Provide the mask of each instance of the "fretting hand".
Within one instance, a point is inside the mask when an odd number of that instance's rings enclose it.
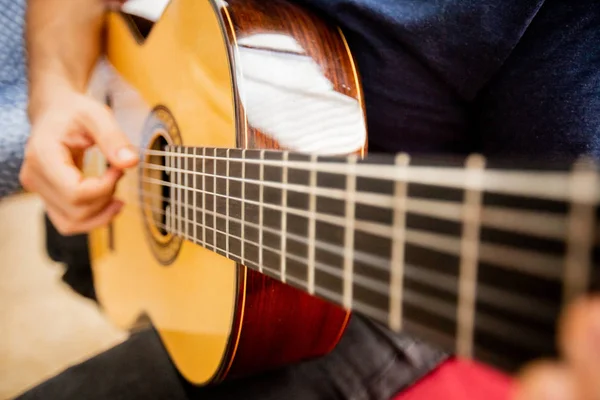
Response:
[[[536,363],[530,366],[521,374],[514,400],[600,400],[600,297],[585,297],[571,305],[566,311],[559,324],[559,343],[562,359],[556,362],[544,361]]]

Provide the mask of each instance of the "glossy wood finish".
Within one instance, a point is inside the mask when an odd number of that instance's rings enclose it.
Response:
[[[358,70],[341,30],[291,2],[280,0],[266,2],[258,0],[230,0],[219,8],[229,43],[236,90],[235,94],[238,117],[238,143],[240,148],[262,148],[285,149],[308,153],[341,155],[353,153],[366,154],[367,146],[366,117]],[[291,135],[291,143],[300,135],[305,135],[308,141],[317,142],[308,150],[301,144],[289,145],[283,138]],[[323,140],[327,134],[337,134],[331,141]],[[275,121],[269,116],[276,112],[279,116]],[[346,140],[349,136],[354,139],[350,143]]]
[[[108,30],[108,57],[111,65],[99,86],[107,88],[117,118],[133,143],[144,148],[149,135],[149,122],[168,134],[170,123],[164,119],[174,119],[184,145],[235,148],[280,148],[324,154],[365,153],[366,140],[363,102],[357,72],[340,31],[297,7],[281,1],[236,0],[227,2],[204,0],[173,0],[143,42],[136,37],[126,19],[116,13],[110,16]],[[321,355],[331,350],[339,339],[349,318],[348,312],[249,270],[213,252],[185,240],[173,263],[166,266],[157,261],[152,251],[140,208],[140,168],[126,173],[116,194],[128,204],[109,229],[98,229],[90,235],[93,269],[99,298],[108,316],[122,328],[132,325],[145,313],[158,331],[175,365],[190,382],[201,385],[235,376],[239,376]],[[106,161],[97,153],[87,159],[87,173],[98,173]],[[149,121],[152,110],[159,105],[168,112],[168,117],[155,114]]]
[[[269,57],[286,60],[293,65],[297,57],[313,62],[332,85],[332,90],[341,93],[355,102],[363,120],[357,129],[364,129],[364,139],[352,150],[362,156],[366,151],[366,134],[361,87],[351,54],[340,31],[297,6],[278,0],[268,2],[249,0],[228,1],[228,7],[220,10],[224,21],[230,21],[226,33],[229,40],[233,68],[238,79],[237,84],[242,90],[236,95],[238,116],[238,144],[240,148],[293,149],[278,142],[272,132],[266,132],[252,123],[253,119],[244,105],[244,71],[250,66],[245,64],[246,58],[239,56],[240,42],[249,43],[248,38],[263,34],[276,35],[298,45],[293,54],[285,44],[278,48],[278,42],[260,42],[246,48],[262,52],[265,58],[261,66],[268,68]],[[224,371],[224,376],[235,377],[324,355],[334,348],[344,331],[351,314],[333,304],[311,296],[293,287],[240,265],[240,283],[245,279],[245,285],[240,285],[240,298],[245,290],[246,303],[238,303],[239,342],[232,355],[233,361],[229,369]],[[310,82],[304,82],[303,90],[310,90]],[[293,113],[288,118],[297,118]],[[347,154],[340,151],[336,154]]]
[[[240,265],[240,276],[246,275],[245,286],[240,286],[240,291],[245,290],[246,303],[239,303],[237,324],[242,323],[237,345],[230,368],[222,378],[235,378],[325,355],[333,349],[341,337],[351,316],[350,313],[332,304],[311,296],[294,288]]]

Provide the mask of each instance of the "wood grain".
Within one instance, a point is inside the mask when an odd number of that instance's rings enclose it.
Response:
[[[351,316],[349,312],[332,304],[308,295],[294,288],[240,265],[239,270],[240,292],[238,307],[235,330],[239,334],[231,338],[230,356],[233,360],[222,372],[220,379],[231,378],[251,374],[324,355],[333,349],[340,339]],[[334,90],[354,98],[362,105],[362,91],[352,58],[339,30],[316,16],[295,5],[279,0],[262,1],[258,0],[230,0],[227,9],[220,10],[223,21],[230,21],[230,27],[225,33],[229,40],[231,61],[235,68],[235,48],[237,40],[251,34],[270,33],[289,36],[294,39],[319,66],[322,72],[333,84]],[[280,144],[250,124],[238,96],[237,100],[238,126],[238,147],[243,148],[281,149]],[[367,143],[357,152],[364,155]]]

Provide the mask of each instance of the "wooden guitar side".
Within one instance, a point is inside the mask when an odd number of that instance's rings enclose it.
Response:
[[[243,375],[324,355],[333,349],[341,337],[349,320],[351,313],[257,272],[240,265],[240,298],[245,297],[246,302],[238,302],[237,324],[241,324],[236,347],[232,348],[233,361],[228,376]],[[222,11],[223,21],[230,21],[227,37],[233,54],[235,54],[236,38],[243,38],[256,32],[280,35],[296,40],[309,57],[318,65],[337,91],[345,93],[362,102],[362,95],[357,73],[351,55],[340,31],[300,8],[283,1],[259,1],[235,0],[229,2],[228,12]],[[271,137],[252,125],[245,114],[243,105],[237,102],[238,121],[244,121],[245,128],[238,128],[238,145],[242,148],[281,149],[280,144]],[[366,150],[366,142],[356,152],[362,155]],[[232,57],[233,66],[238,61]]]

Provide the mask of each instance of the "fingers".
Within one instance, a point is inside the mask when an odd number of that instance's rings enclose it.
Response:
[[[118,200],[113,200],[108,206],[103,209],[97,214],[83,221],[76,221],[63,215],[54,208],[48,207],[47,212],[49,217],[52,221],[59,232],[64,235],[76,235],[74,234],[89,232],[90,230],[105,226],[120,212],[123,206],[122,202]]]
[[[585,398],[594,399],[600,398],[600,297],[584,297],[572,304],[566,311],[561,320],[559,335],[559,345],[566,363],[576,376],[577,384],[582,390]]]
[[[521,379],[512,400],[585,400],[580,397],[574,376],[571,370],[562,364],[547,362],[540,362],[530,366],[521,375]]]
[[[112,168],[100,178],[87,178],[77,187],[77,192],[70,194],[64,194],[56,190],[55,186],[48,181],[42,178],[36,183],[36,191],[42,195],[48,210],[53,214],[50,218],[59,232],[66,235],[84,232],[88,229],[96,228],[92,221],[105,222],[96,217],[115,202],[114,194],[117,182],[122,175],[120,170]]]
[[[138,154],[134,150],[125,134],[121,131],[116,120],[108,108],[101,104],[93,101],[88,101],[82,106],[86,109],[81,115],[81,123],[109,161],[112,166],[122,169],[133,167],[139,160]]]
[[[26,150],[25,158],[20,177],[23,187],[32,192],[37,192],[44,200],[48,208],[48,214],[58,230],[65,235],[87,231],[105,223],[118,212],[122,204],[114,198],[115,188],[125,169],[137,164],[137,156],[109,110],[103,105],[84,96],[74,95],[54,110],[50,110],[40,117],[32,128],[31,138]],[[84,177],[81,170],[84,151],[94,143],[98,145],[112,166],[101,177]]]
[[[514,400],[539,400],[543,399],[570,400],[593,400],[600,399],[600,297],[585,297],[579,299],[567,308],[560,320],[559,329],[559,347],[563,356],[562,361],[553,363],[547,362],[541,362],[531,365],[521,374]]]
[[[123,175],[123,171],[117,168],[111,167],[100,177],[92,177],[84,179],[76,189],[74,194],[73,201],[76,205],[92,204],[95,200],[105,198],[112,197],[115,191],[117,183]]]

